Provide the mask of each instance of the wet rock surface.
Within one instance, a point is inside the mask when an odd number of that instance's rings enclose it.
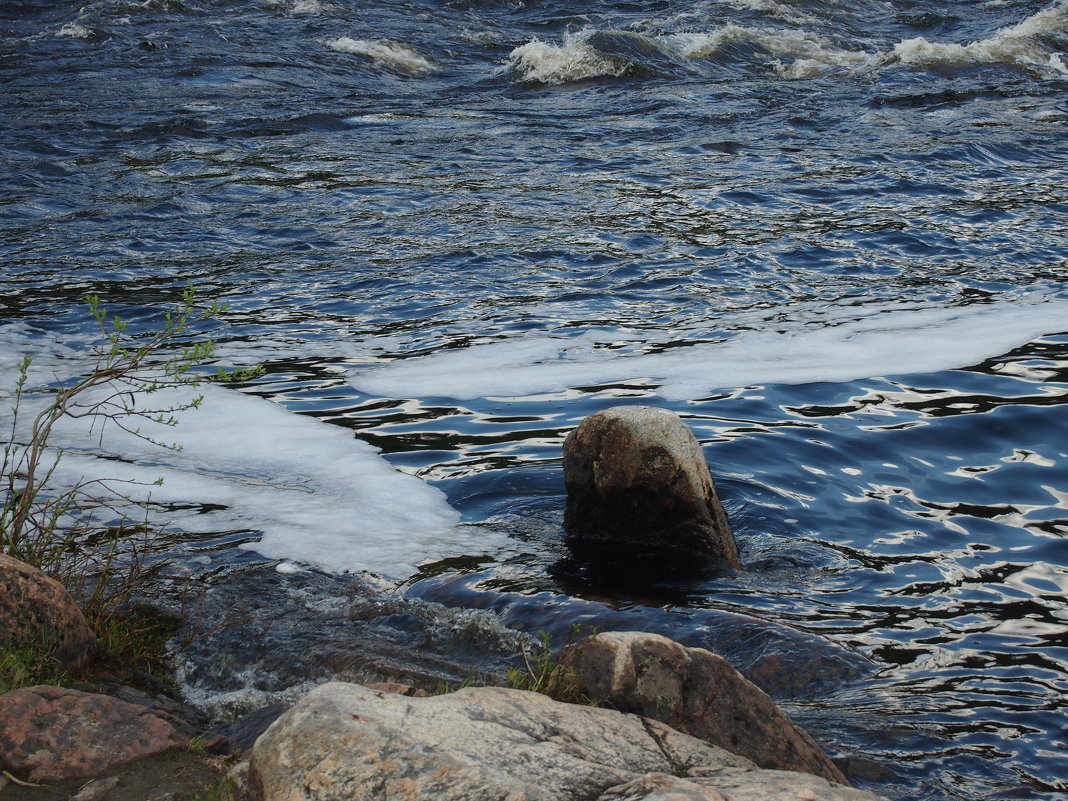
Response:
[[[638,632],[614,632],[595,635],[568,648],[559,658],[574,674],[579,686],[593,701],[608,704],[611,708],[646,716],[753,761],[759,767],[810,773],[844,785],[847,781],[818,744],[783,712],[768,695],[746,679],[723,658],[701,648],[687,648],[661,635]]]
[[[26,563],[4,554],[0,556],[0,643],[12,643],[18,646],[50,644],[53,649],[53,656],[59,663],[72,670],[80,670],[88,665],[98,650],[96,638],[70,593],[58,582]]]
[[[629,560],[646,567],[691,571],[700,564],[727,569],[739,569],[738,549],[700,445],[683,420],[671,411],[645,406],[623,406],[602,410],[588,417],[566,438],[563,449],[564,477],[568,495],[565,519],[570,547],[578,559],[586,561],[600,559]]]
[[[360,575],[334,576],[312,571],[284,574],[267,567],[257,565],[228,573],[199,600],[194,613],[199,630],[189,633],[189,641],[178,656],[178,679],[189,699],[213,719],[223,724],[278,701],[293,702],[316,683],[329,679],[361,683],[396,682],[432,689],[440,685],[456,685],[476,675],[502,673],[529,637],[502,624],[499,616],[488,610],[446,607],[442,604],[398,596],[394,587]]]
[[[874,795],[801,774],[760,769],[747,760],[650,719],[606,709],[560,703],[535,693],[497,688],[470,688],[445,696],[414,698],[333,682],[315,689],[274,723],[255,743],[240,792],[229,796],[250,801],[348,801],[394,797],[440,801],[587,801],[650,801],[654,799],[781,800],[876,801]]]

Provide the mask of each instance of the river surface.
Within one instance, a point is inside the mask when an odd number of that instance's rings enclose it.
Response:
[[[34,355],[33,392],[82,371],[93,332],[84,297],[95,293],[136,332],[150,329],[191,279],[202,297],[229,304],[210,331],[227,363],[265,365],[266,375],[240,388],[209,387],[203,407],[173,430],[183,454],[65,431],[63,471],[166,479],[152,498],[168,506],[168,554],[205,609],[232,604],[258,633],[233,625],[230,640],[205,649],[212,626],[191,635],[185,689],[208,707],[224,695],[353,673],[343,643],[353,628],[373,626],[383,654],[447,677],[513,661],[521,633],[643,628],[720,651],[772,692],[864,786],[897,799],[1068,799],[1068,3],[997,0],[726,0],[580,3],[557,0],[256,0],[7,0],[0,5],[0,360],[9,394],[19,356]],[[658,405],[682,414],[704,446],[741,547],[743,571],[702,581],[648,575],[620,582],[571,564],[562,541],[561,441],[586,414],[620,402]]]

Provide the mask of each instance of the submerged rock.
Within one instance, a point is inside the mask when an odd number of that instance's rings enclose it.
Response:
[[[145,707],[108,696],[69,689],[43,685],[11,691],[0,696],[0,767],[32,782],[49,781],[75,777],[93,777],[102,775],[114,766],[188,743],[188,739],[178,733],[174,726]]]
[[[701,448],[692,432],[678,416],[667,410],[643,406],[621,406],[603,410],[586,418],[566,439],[563,448],[564,477],[568,495],[565,522],[571,548],[578,558],[617,557],[654,566],[661,563],[686,568],[694,566],[694,560],[733,569],[740,568],[737,548]]]
[[[580,689],[596,702],[606,703],[615,709],[646,716],[753,761],[758,767],[810,773],[845,785],[848,781],[814,740],[799,726],[794,723],[767,694],[745,678],[723,658],[702,648],[687,648],[661,635],[639,632],[600,633],[568,648],[560,657],[573,672]]]
[[[414,698],[376,691],[357,685],[334,683],[317,687],[269,728],[254,746],[242,789],[228,797],[264,801],[349,801],[395,798],[422,801],[649,801],[678,798],[708,801],[778,800],[876,801],[876,796],[803,774],[759,769],[745,759],[649,719],[605,709],[559,703],[536,693],[498,688],[470,688],[445,696]]]
[[[43,645],[51,649],[53,658],[69,670],[80,670],[90,663],[98,648],[96,638],[70,593],[58,582],[27,563],[0,553],[0,633],[0,644],[11,644],[21,647],[37,647]]]

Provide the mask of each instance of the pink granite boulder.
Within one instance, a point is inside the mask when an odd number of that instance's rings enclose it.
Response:
[[[45,644],[52,649],[52,655],[61,664],[71,670],[80,670],[91,662],[98,648],[96,638],[70,593],[58,582],[26,563],[4,554],[0,554],[0,643],[21,646],[34,646]]]
[[[100,776],[114,766],[175,747],[184,747],[188,742],[171,724],[143,706],[126,702],[109,696],[50,686],[41,685],[12,691],[0,696],[0,767],[18,777],[31,782],[54,781],[68,778]]]

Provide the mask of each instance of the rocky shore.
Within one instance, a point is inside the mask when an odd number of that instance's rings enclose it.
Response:
[[[564,703],[535,692],[494,687],[472,687],[435,697],[402,685],[367,686],[337,682],[320,685],[289,709],[277,704],[220,729],[202,730],[196,712],[172,700],[116,686],[92,692],[43,686],[14,690],[0,697],[0,762],[5,772],[4,797],[18,801],[93,800],[187,801],[221,798],[231,801],[333,801],[389,798],[537,801],[665,801],[677,799],[719,801],[827,799],[831,801],[876,801],[880,797],[851,787],[828,756],[762,692],[711,652],[685,648],[657,635],[619,632],[592,637],[558,654],[559,663],[587,703]]]
[[[272,703],[220,726],[211,724],[201,711],[163,692],[144,692],[106,675],[76,688],[41,685],[14,689],[0,696],[0,786],[6,798],[29,801],[134,801],[387,801],[758,801],[878,801],[878,796],[855,788],[823,749],[764,692],[721,656],[650,632],[613,631],[593,635],[543,656],[535,667],[522,651],[530,688],[475,686],[430,694],[414,685],[332,681],[325,667],[294,704]],[[656,559],[660,569],[703,560],[712,570],[739,570],[736,546],[696,439],[678,418],[655,409],[632,407],[594,414],[565,445],[565,470],[569,493],[568,523],[576,557],[619,541],[618,551]],[[27,564],[0,556],[0,642],[17,645],[54,642],[53,659],[79,672],[92,663],[98,645],[68,592]],[[378,665],[382,672],[405,677],[400,665]]]
[[[566,703],[532,691],[486,686],[433,696],[408,685],[323,683],[291,706],[277,702],[222,726],[212,726],[200,711],[166,693],[137,690],[106,674],[78,688],[41,685],[0,694],[0,783],[4,798],[19,801],[135,801],[275,801],[391,798],[538,801],[667,801],[673,799],[740,801],[747,799],[874,801],[878,796],[853,788],[830,757],[763,692],[718,655],[648,632],[608,632],[586,638],[552,654],[541,667],[555,678],[540,688],[580,702]],[[72,664],[85,664],[96,646],[90,637],[77,652],[64,625],[83,633],[82,623],[47,579],[34,576],[33,568],[7,559],[4,583],[20,591],[8,593],[0,618],[9,641],[28,628],[47,626]],[[59,598],[61,610],[49,614],[50,601]]]

